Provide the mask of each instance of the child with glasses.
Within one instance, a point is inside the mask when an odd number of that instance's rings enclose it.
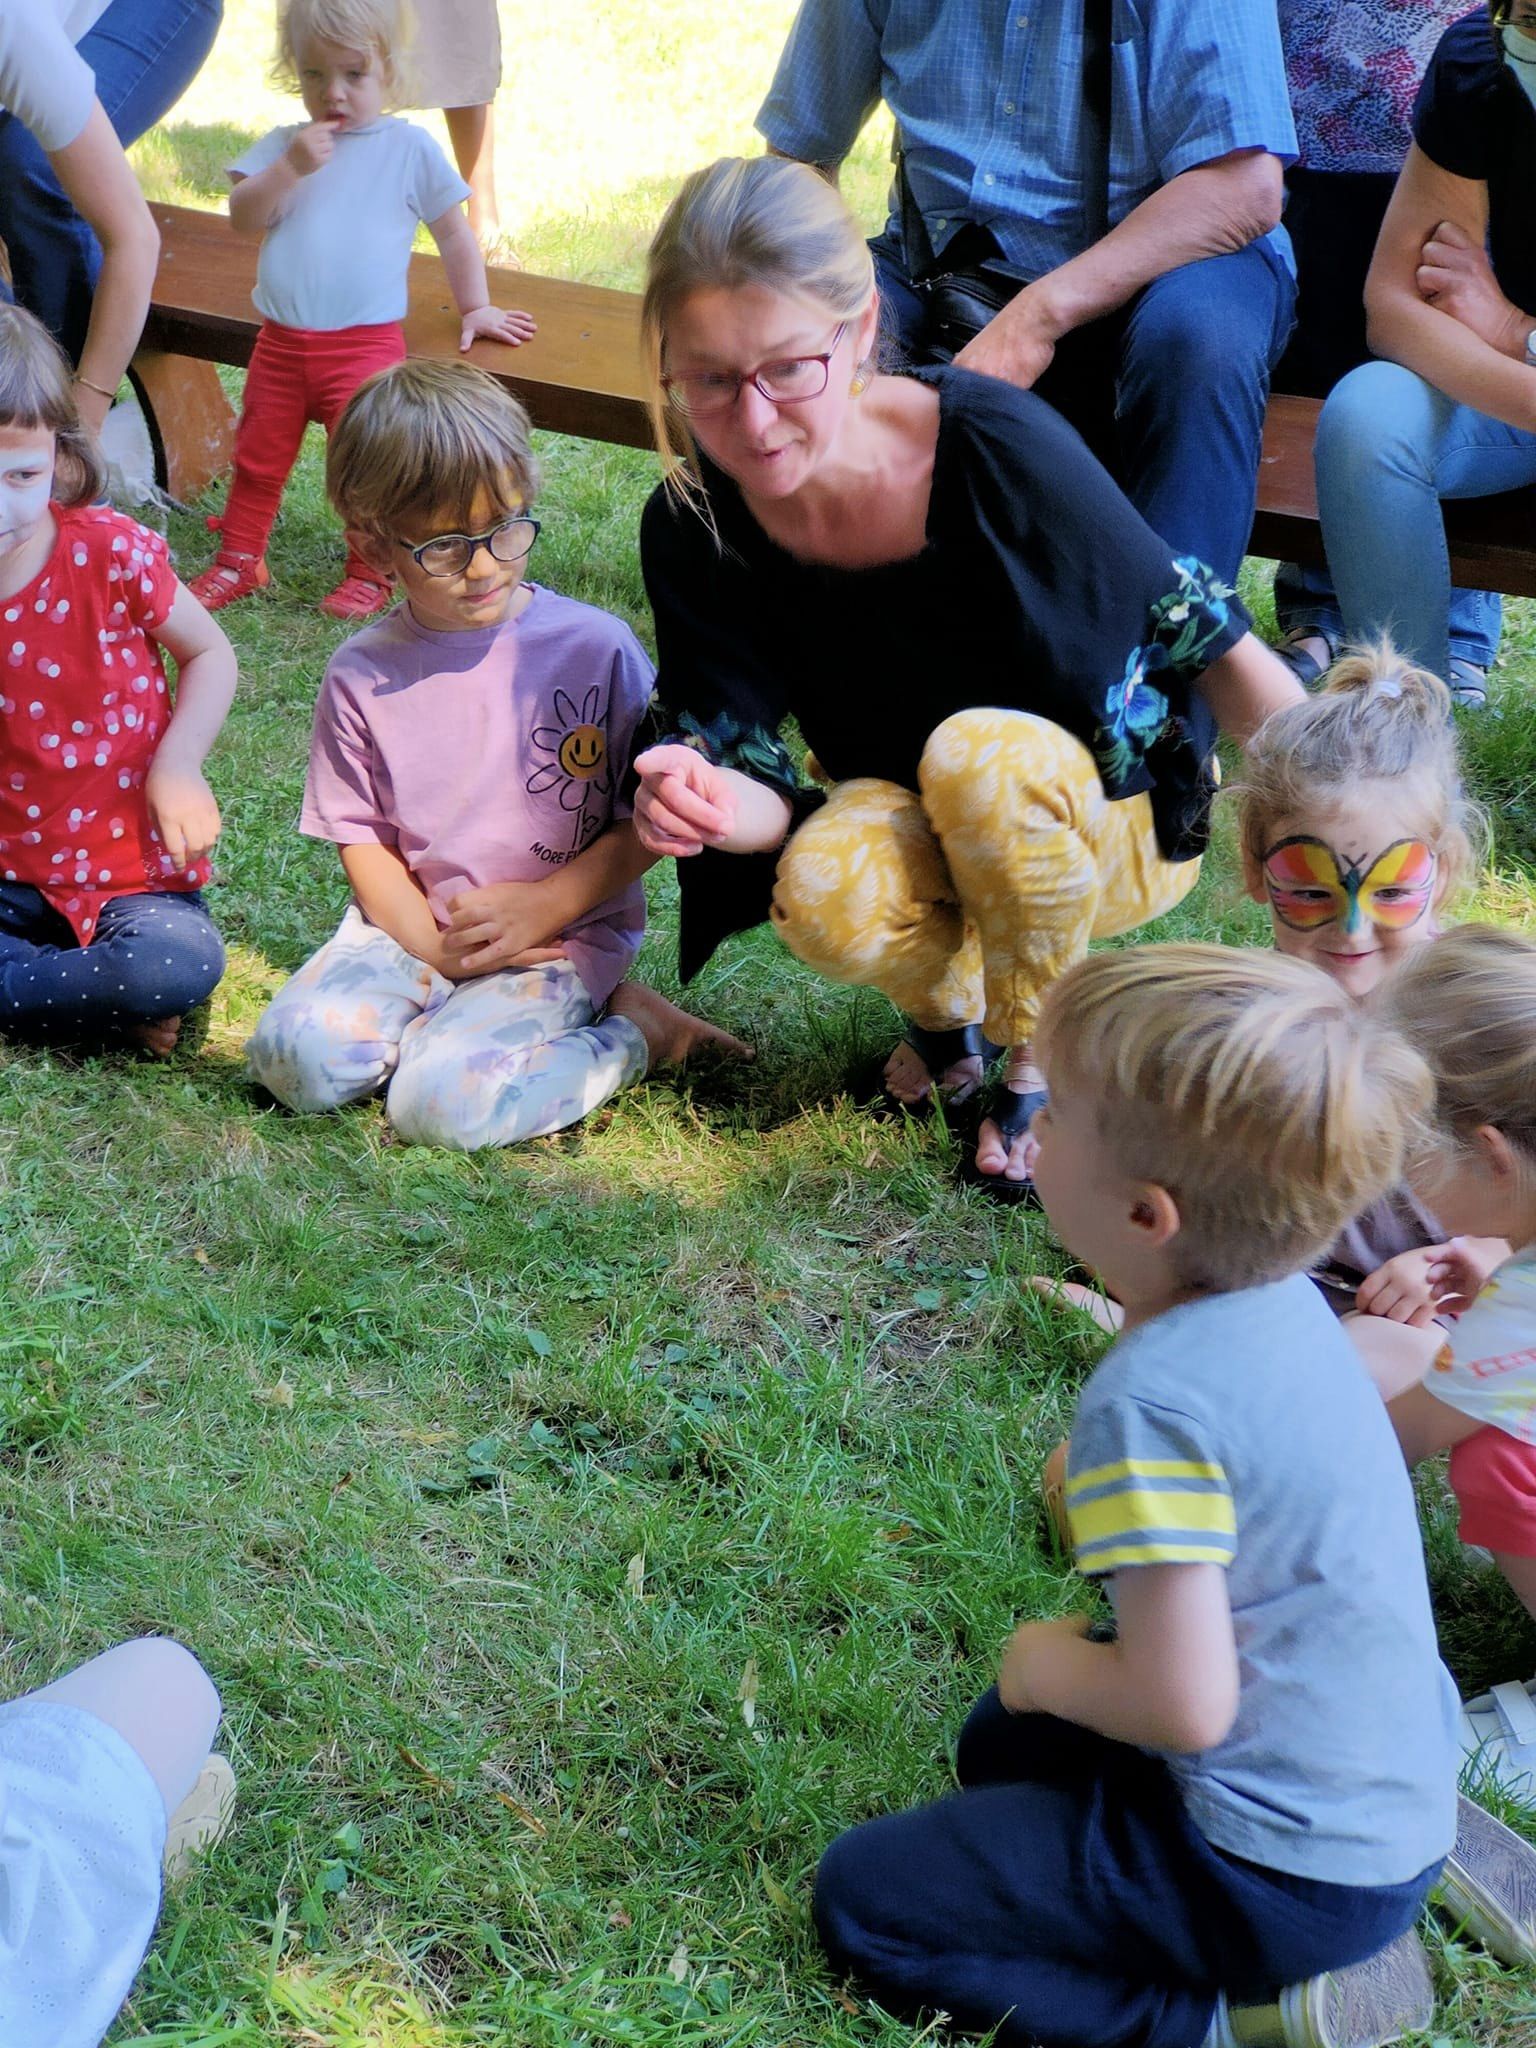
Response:
[[[291,1110],[319,1112],[387,1090],[387,1115],[402,1139],[466,1150],[516,1142],[573,1124],[658,1062],[679,1059],[706,1040],[744,1054],[748,1049],[625,979],[645,928],[641,877],[653,859],[638,846],[621,791],[636,726],[651,696],[652,670],[629,629],[610,615],[523,580],[539,524],[528,515],[537,481],[525,412],[493,379],[467,364],[402,363],[371,378],[353,398],[331,438],[328,494],[376,574],[397,576],[405,601],[339,647],[321,685],[300,831],[336,843],[354,897],[339,929],[268,1006],[247,1049],[253,1076]]]
[[[254,300],[263,320],[247,378],[218,556],[190,587],[210,612],[267,586],[266,545],[309,421],[331,428],[350,397],[369,374],[404,358],[409,259],[416,227],[425,221],[439,251],[461,322],[460,349],[483,337],[516,346],[535,330],[527,313],[492,306],[482,253],[462,209],[471,192],[430,134],[383,111],[399,90],[398,60],[409,35],[404,0],[280,0],[277,74],[302,96],[306,121],[272,130],[231,165],[230,222],[238,234],[262,236]],[[391,589],[357,547],[350,544],[344,579],[321,603],[322,612],[347,621],[368,618],[390,604]]]

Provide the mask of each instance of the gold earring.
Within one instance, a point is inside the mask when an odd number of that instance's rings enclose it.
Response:
[[[867,360],[858,366],[850,383],[850,396],[857,397],[866,389],[871,379],[870,362]]]

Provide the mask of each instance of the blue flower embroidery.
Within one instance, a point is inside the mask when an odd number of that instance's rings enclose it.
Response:
[[[1209,664],[1208,651],[1227,629],[1231,590],[1193,557],[1174,558],[1176,588],[1158,599],[1148,614],[1148,640],[1129,654],[1122,677],[1107,691],[1102,719],[1093,750],[1105,790],[1112,795],[1123,788],[1162,736],[1179,721],[1172,714],[1169,696],[1147,679],[1170,668],[1187,684]]]

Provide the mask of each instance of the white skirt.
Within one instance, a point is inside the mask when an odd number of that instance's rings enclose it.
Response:
[[[494,101],[501,79],[501,41],[497,0],[414,0],[419,32],[404,66],[402,105],[426,109],[484,105]]]
[[[141,1758],[116,1731],[80,1707],[26,1698],[0,1706],[0,2042],[7,2048],[97,2048],[130,1989],[154,1929],[161,1895],[161,1863],[168,1820],[158,1788]]]

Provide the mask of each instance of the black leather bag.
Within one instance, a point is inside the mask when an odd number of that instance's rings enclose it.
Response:
[[[948,268],[916,282],[915,289],[925,305],[924,358],[933,362],[950,362],[1023,287],[1026,281],[995,265],[985,264]]]

